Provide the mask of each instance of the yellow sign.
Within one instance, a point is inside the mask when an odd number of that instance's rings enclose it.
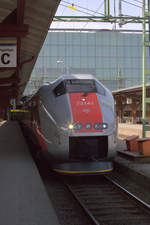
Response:
[[[17,109],[10,109],[10,112],[29,112],[29,110]]]
[[[76,10],[76,7],[72,5],[73,6],[69,5],[68,8],[74,10]]]

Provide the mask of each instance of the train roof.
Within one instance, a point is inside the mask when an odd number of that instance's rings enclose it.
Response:
[[[52,82],[49,84],[52,85],[51,87],[55,88],[59,83],[65,80],[72,80],[76,79],[89,80],[95,80],[100,83],[101,83],[101,87],[102,85],[108,93],[109,91],[111,94],[111,91],[100,82],[94,75],[90,74],[67,74],[69,75],[63,74],[65,75],[62,75]]]
[[[76,79],[74,78],[79,79],[94,79],[94,76],[90,74],[73,74],[69,75],[63,75],[62,77],[65,79]]]
[[[89,79],[87,80],[92,79],[90,80],[96,79],[93,75],[89,74],[70,74],[68,75],[61,75],[61,76],[57,78],[58,79],[54,81],[51,83],[55,82],[54,83],[59,80],[59,81],[62,80],[69,80],[72,79],[70,80],[75,79],[85,79],[85,80]]]

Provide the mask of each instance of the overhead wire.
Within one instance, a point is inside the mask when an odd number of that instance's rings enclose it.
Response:
[[[95,13],[100,15],[104,15],[104,13],[100,13],[96,11],[89,9],[88,9],[84,7],[73,3],[73,5],[84,10],[88,11],[92,13]],[[66,3],[64,4],[69,4],[70,6],[70,2],[62,0],[61,2]],[[60,4],[61,4],[61,3],[60,2]],[[77,11],[78,11],[78,10],[77,9]],[[89,14],[89,13],[88,12],[88,14]]]
[[[61,15],[62,17],[66,9],[65,6],[62,11]],[[57,29],[59,25],[59,22],[56,27]]]
[[[76,9],[76,11],[86,14],[89,14],[87,15],[93,16],[93,14],[87,12],[81,11],[83,10]],[[61,3],[60,4],[60,5],[68,8],[68,6]]]
[[[136,0],[131,0],[134,1],[137,3],[137,2],[141,4],[141,6],[131,2],[125,1],[127,0],[122,0],[122,2],[123,2],[130,5],[137,7],[141,9],[143,8],[143,2]],[[148,10],[148,5],[146,1],[145,5],[145,9]]]
[[[102,0],[102,2],[98,8],[97,7],[96,12],[97,14],[99,10],[100,10],[104,3],[104,1]]]
[[[122,0],[122,2],[123,2],[130,5],[140,8],[142,8],[142,6],[137,5],[133,3],[129,2],[125,0]]]
[[[81,9],[79,9],[76,9],[76,11],[81,12],[85,14],[92,15],[90,16],[95,16],[95,14],[104,15],[104,13],[101,13],[97,11],[102,7],[103,3],[104,4],[104,0],[100,5],[96,11],[92,10],[76,4],[73,3],[71,4],[77,7]],[[130,1],[130,2],[126,0],[122,0],[122,2],[126,3],[126,4],[134,6],[140,8],[142,8],[142,4],[141,6],[134,3]],[[67,4],[69,5],[64,5],[61,3],[59,4],[65,7],[69,7],[67,6],[70,5],[70,2],[64,0],[60,1],[66,4]],[[137,3],[143,4],[142,3],[142,2],[138,0],[131,0],[134,1]],[[81,10],[79,10],[82,9],[85,10],[86,10],[86,12]]]
[[[137,3],[137,2],[142,4],[142,1],[136,0],[131,0],[134,1]]]
[[[140,3],[141,4],[141,8],[142,8],[143,2],[138,0],[131,0],[137,3]],[[145,2],[146,7],[148,7],[147,4],[148,6],[148,2]]]
[[[78,12],[91,16],[95,16],[95,14],[103,15],[104,17],[104,14],[97,11],[103,6],[104,2],[103,0],[102,0],[103,2],[102,1],[100,5],[95,12],[95,10],[93,10],[89,9],[76,4],[72,3],[72,5],[77,7],[76,10]],[[130,2],[126,0],[123,0],[121,1],[129,5],[131,5],[137,7],[141,9],[143,7],[141,6],[140,6],[130,1]],[[60,3],[60,5],[68,8],[68,7],[71,3],[67,1],[64,0],[60,1],[66,4],[64,4]],[[131,0],[134,1],[137,3],[138,3],[142,4],[143,3],[139,0]],[[86,26],[88,22],[83,26],[84,27]],[[84,10],[79,10],[82,9]],[[81,9],[78,9],[79,8]]]
[[[96,12],[100,10],[104,3],[104,1],[102,0],[102,2],[96,10]],[[86,27],[86,25],[90,22],[87,22],[87,23],[83,25],[82,29]],[[94,15],[93,14],[93,16],[94,16]]]

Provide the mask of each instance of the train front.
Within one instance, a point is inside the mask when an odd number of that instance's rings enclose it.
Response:
[[[107,173],[113,170],[111,159],[114,154],[116,143],[116,125],[114,107],[114,101],[111,92],[106,88],[96,79],[91,75],[75,75],[69,76],[65,75],[59,84],[54,88],[56,109],[55,110],[55,115],[57,112],[57,122],[59,125],[59,148],[57,144],[56,149],[58,149],[57,159],[59,163],[55,163],[53,170],[60,173],[67,174],[82,174]],[[60,108],[57,108],[58,104]]]

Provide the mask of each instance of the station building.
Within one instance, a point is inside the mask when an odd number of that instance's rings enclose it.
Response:
[[[69,73],[77,74],[75,73],[91,74],[95,75],[99,80],[111,90],[115,90],[141,84],[142,74],[142,33],[139,32],[135,33],[125,31],[97,30],[86,30],[82,31],[64,30],[50,30],[48,33],[35,65],[29,84],[26,90],[27,94],[31,92],[45,82],[49,82],[55,79],[62,74]],[[149,67],[148,52],[147,53],[147,67]]]
[[[119,122],[126,122],[137,123],[141,121],[142,111],[142,87],[140,86],[142,83],[142,33],[140,32],[103,30],[58,30],[54,29],[49,31],[39,55],[32,73],[31,79],[25,91],[25,94],[30,94],[36,91],[43,83],[50,82],[63,74],[79,74],[77,73],[86,74],[92,74],[98,78],[102,83],[112,91],[115,99],[118,118]],[[149,52],[146,52],[146,62],[147,68],[150,68]],[[147,116],[150,116],[150,107],[147,107]]]

